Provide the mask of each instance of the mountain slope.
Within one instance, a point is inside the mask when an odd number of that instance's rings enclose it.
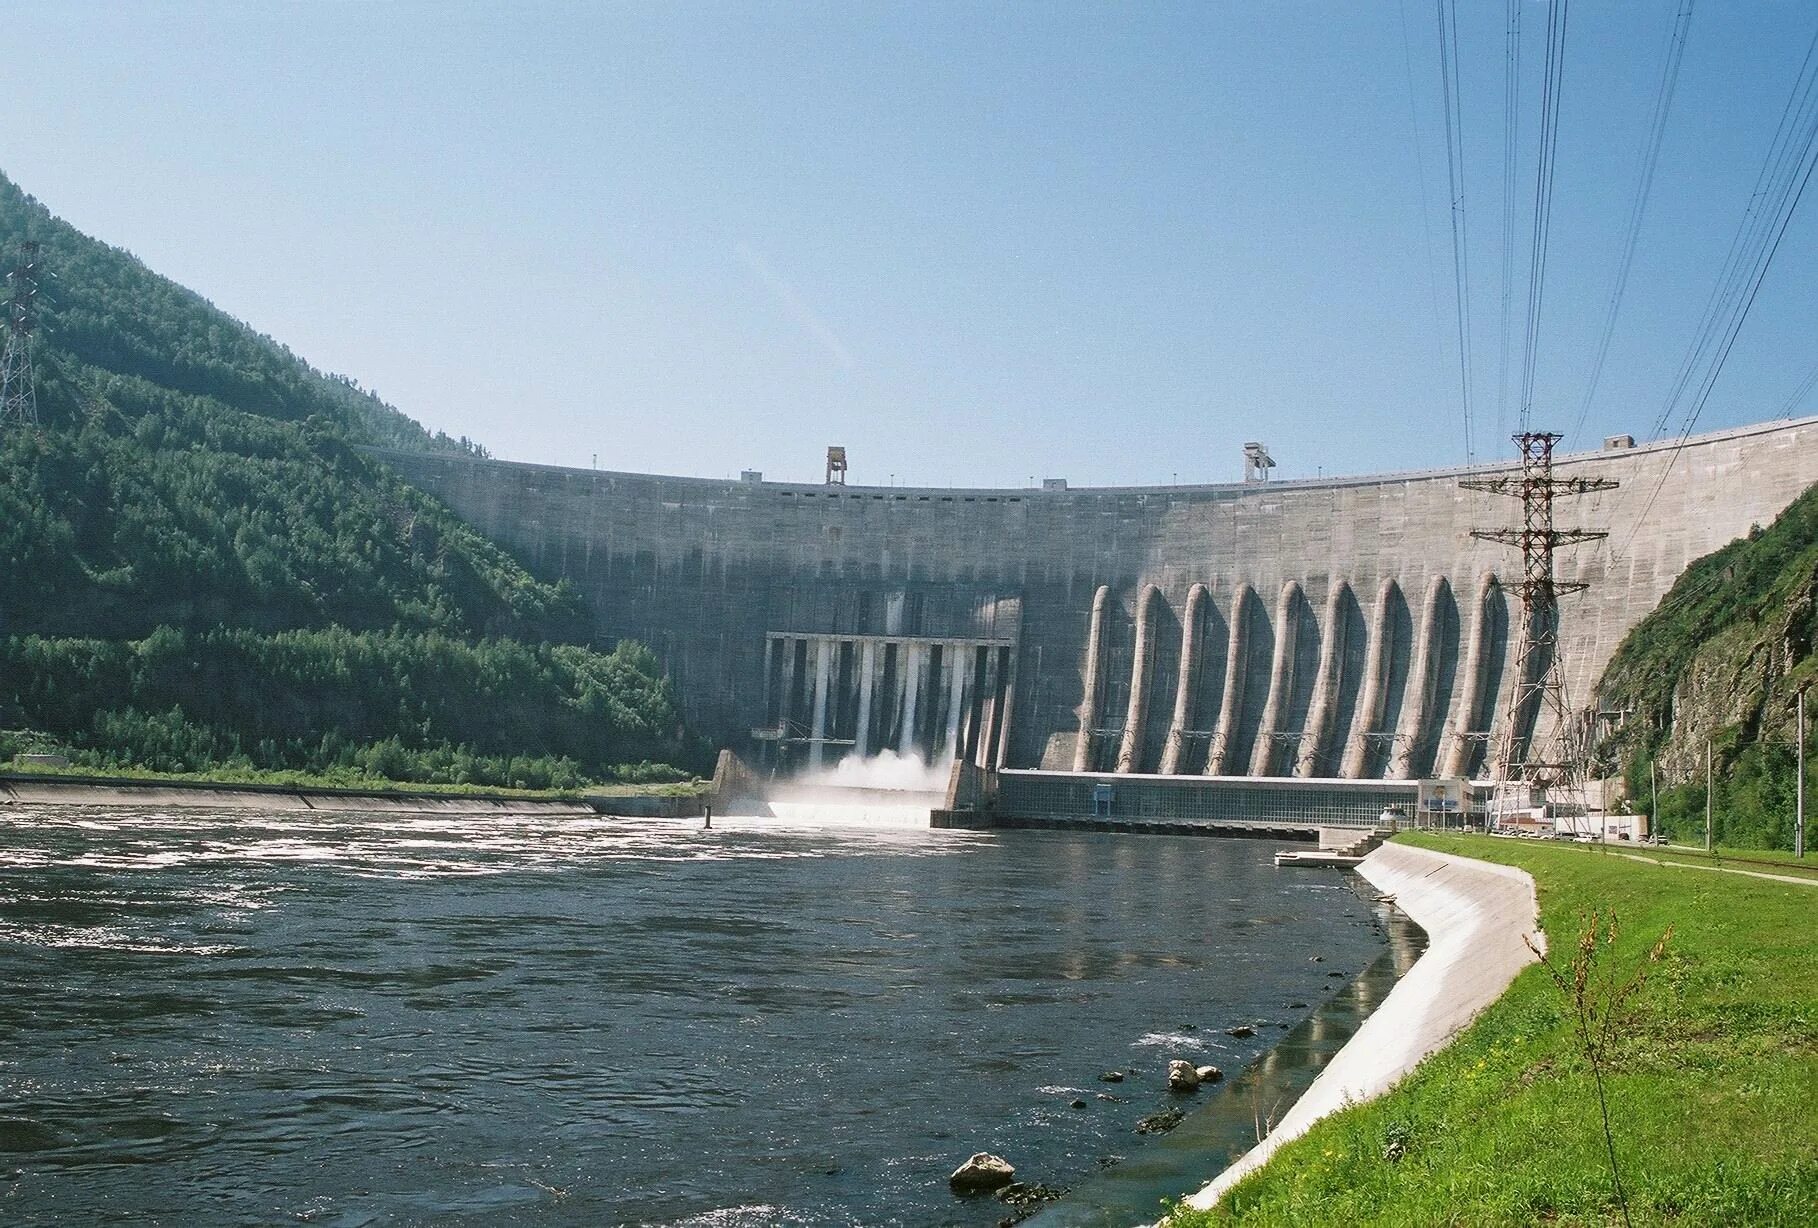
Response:
[[[40,296],[52,358],[42,394],[51,413],[69,413],[90,401],[87,378],[99,372],[135,378],[149,387],[200,398],[247,414],[297,423],[319,413],[361,441],[393,447],[483,452],[477,445],[429,431],[348,378],[319,372],[279,343],[221,311],[196,293],[151,271],[133,255],[78,232],[0,173],[0,243],[8,249],[19,240],[38,241],[49,273]]]
[[[1601,749],[1627,776],[1631,798],[1649,797],[1649,766],[1654,764],[1661,789],[1659,816],[1669,835],[1702,841],[1706,742],[1710,745],[1717,783],[1712,804],[1717,842],[1744,846],[1791,847],[1794,785],[1794,709],[1796,692],[1818,677],[1818,490],[1817,485],[1800,496],[1768,527],[1694,562],[1656,609],[1632,630],[1608,665],[1598,691],[1602,708],[1628,712],[1622,726]],[[1808,723],[1818,723],[1818,697],[1808,696]]]
[[[434,435],[345,379],[326,375],[120,251],[78,233],[0,177],[0,250],[34,239],[55,279],[46,281],[36,348],[41,429],[0,434],[0,724],[47,731],[95,763],[205,769],[230,759],[260,768],[372,771],[370,760],[410,779],[452,778],[456,754],[543,763],[530,777],[607,777],[619,763],[684,756],[673,695],[647,651],[599,652],[583,644],[590,620],[571,585],[543,583],[443,507],[355,449],[358,444],[479,452],[475,445]],[[502,766],[484,771],[518,780],[525,772]],[[361,758],[380,743],[403,752]]]

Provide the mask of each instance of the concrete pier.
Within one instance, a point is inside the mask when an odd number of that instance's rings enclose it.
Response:
[[[1429,581],[1421,608],[1415,654],[1410,670],[1408,689],[1401,721],[1396,731],[1395,746],[1389,773],[1392,778],[1409,779],[1416,777],[1416,762],[1427,739],[1436,700],[1438,640],[1441,630],[1442,603],[1448,588],[1446,578],[1437,576]]]
[[[1341,775],[1349,779],[1365,776],[1372,735],[1380,732],[1385,696],[1385,685],[1393,646],[1387,634],[1390,605],[1396,591],[1394,581],[1385,579],[1381,583],[1373,606],[1368,635],[1369,659],[1355,723],[1347,741]]]
[[[1473,605],[1473,619],[1463,667],[1463,693],[1456,718],[1448,728],[1442,775],[1453,777],[1467,776],[1475,768],[1490,737],[1492,719],[1484,699],[1485,694],[1495,689],[1486,676],[1492,664],[1488,648],[1500,593],[1496,574],[1488,573],[1480,581],[1477,597]]]
[[[1152,584],[1142,590],[1137,603],[1136,633],[1126,718],[1116,766],[1117,772],[1128,773],[1136,770],[1142,746],[1149,693],[1149,685],[1154,653],[1154,612],[1160,598],[1159,590]]]
[[[1226,775],[1237,758],[1232,749],[1242,708],[1245,676],[1245,662],[1249,649],[1248,629],[1257,598],[1253,588],[1247,582],[1239,585],[1233,597],[1229,623],[1224,686],[1218,720],[1205,772],[1212,776]]]
[[[1078,728],[1073,765],[1074,771],[1086,771],[1092,767],[1093,738],[1098,717],[1101,684],[1100,675],[1104,653],[1105,623],[1110,597],[1110,586],[1100,585],[1096,590],[1093,598],[1085,659],[1082,695],[1078,709]]]
[[[1350,596],[1349,585],[1341,581],[1329,593],[1323,625],[1323,640],[1310,709],[1300,747],[1294,775],[1304,777],[1330,774],[1320,771],[1336,708],[1340,701],[1341,669],[1346,654],[1348,625],[1344,600]]]
[[[1205,585],[1196,583],[1190,588],[1182,620],[1181,643],[1174,706],[1160,768],[1162,775],[1178,774],[1184,761],[1189,726],[1196,716],[1195,701],[1202,649],[1200,644],[1201,626],[1204,621],[1208,595]]]
[[[1282,757],[1278,742],[1296,666],[1295,656],[1303,599],[1301,587],[1297,581],[1290,580],[1283,586],[1277,603],[1274,624],[1276,632],[1266,700],[1251,756],[1249,776],[1277,776],[1275,765]]]

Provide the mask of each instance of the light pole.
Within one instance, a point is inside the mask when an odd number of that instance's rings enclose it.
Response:
[[[1657,787],[1657,759],[1650,757],[1650,812],[1649,819],[1650,837],[1659,838],[1658,794]]]
[[[1803,861],[1805,838],[1805,708],[1806,688],[1802,686],[1797,695],[1796,724],[1797,767],[1794,842],[1795,857]]]
[[[1705,852],[1710,853],[1713,849],[1712,822],[1712,740],[1707,736],[1706,773],[1705,840]]]

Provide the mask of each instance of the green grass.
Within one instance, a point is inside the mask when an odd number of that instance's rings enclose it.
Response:
[[[573,790],[543,790],[437,783],[415,783],[365,776],[351,771],[322,774],[290,770],[264,770],[253,768],[222,768],[203,772],[167,773],[135,768],[98,768],[75,764],[64,766],[13,764],[0,768],[0,778],[82,778],[97,781],[120,780],[217,786],[255,786],[366,792],[377,794],[406,793],[430,793],[454,796],[546,800],[578,800],[585,796],[692,796],[710,787],[710,782],[699,780],[645,785],[614,783]]]
[[[1605,957],[1612,968],[1632,971],[1669,925],[1674,935],[1660,964],[1655,965],[1614,1048],[1607,1077],[1617,1149],[1634,1224],[1807,1225],[1818,1221],[1818,889],[1727,874],[1688,874],[1582,848],[1484,838],[1415,835],[1407,842],[1522,867],[1537,880],[1544,928],[1556,957],[1568,957],[1592,909],[1620,918],[1618,941]],[[1176,1213],[1171,1228],[1230,1224],[1619,1225],[1589,1068],[1574,1042],[1569,1004],[1540,967],[1533,967],[1447,1049],[1429,1059],[1390,1094],[1334,1115],[1282,1150],[1211,1213]],[[1391,1139],[1405,1144],[1399,1161],[1385,1158]]]
[[[1652,855],[1658,854],[1704,864],[1722,864],[1731,858],[1745,863],[1736,868],[1749,869],[1766,869],[1761,866],[1750,866],[1748,862],[1773,862],[1790,868],[1818,872],[1818,849],[1808,847],[1807,855],[1803,860],[1796,858],[1791,850],[1745,848],[1718,846],[1714,853],[1707,853],[1700,847],[1688,845],[1650,846],[1643,845],[1628,850]],[[1809,834],[1818,835],[1817,830]]]
[[[583,791],[588,797],[671,796],[698,796],[711,790],[712,782],[706,779],[696,778],[684,781],[641,784],[629,783],[614,783],[591,786]]]

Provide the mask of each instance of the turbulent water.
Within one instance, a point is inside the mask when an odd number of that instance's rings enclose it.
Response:
[[[944,1177],[975,1149],[1007,1155],[1025,1180],[1072,1185],[1145,1145],[1133,1124],[1168,1104],[1161,1074],[1172,1055],[1239,1067],[1384,949],[1371,910],[1334,874],[1273,869],[1267,842],[1085,834],[814,828],[719,820],[709,833],[677,821],[168,813],[12,807],[0,818],[0,1223],[414,1224],[993,1225],[1004,1206],[952,1197]],[[1097,1080],[1109,1068],[1134,1071],[1123,1084]]]

